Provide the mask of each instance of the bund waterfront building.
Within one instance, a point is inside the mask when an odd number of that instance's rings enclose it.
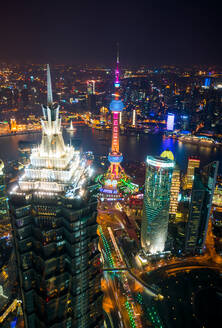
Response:
[[[174,167],[174,161],[168,158],[148,156],[146,160],[146,176],[145,181],[144,204],[141,233],[141,245],[145,252],[152,253],[150,254],[164,251],[165,244],[167,237],[168,225],[169,217],[170,195],[172,175]]]
[[[194,176],[189,213],[185,236],[185,251],[193,254],[198,253],[196,254],[202,253],[206,237],[212,202],[217,175],[218,168],[219,162],[215,161],[206,166],[201,170],[198,168],[195,169]]]
[[[32,151],[29,164],[25,167],[24,172],[10,194],[10,208],[14,242],[25,323],[25,328],[99,327],[103,326],[102,307],[102,294],[100,290],[100,273],[96,218],[97,201],[93,193],[94,187],[90,184],[92,171],[88,163],[87,158],[82,155],[71,146],[65,146],[61,130],[61,119],[59,115],[59,106],[53,102],[49,67],[47,67],[48,93],[48,101],[47,106],[43,106],[42,133],[42,140],[40,145]]]

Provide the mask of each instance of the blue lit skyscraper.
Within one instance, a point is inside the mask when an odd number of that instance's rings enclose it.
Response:
[[[205,79],[204,86],[206,87],[210,87],[211,83],[211,81],[210,77],[206,78]]]
[[[167,117],[167,130],[169,131],[173,131],[174,129],[174,123],[175,115],[170,113],[169,113]]]
[[[170,196],[172,174],[174,167],[174,161],[167,158],[157,157],[148,156],[146,162],[147,166],[146,171],[143,214],[141,232],[141,244],[143,248],[146,252],[153,253],[160,252],[164,250],[165,244],[167,237],[169,214]]]

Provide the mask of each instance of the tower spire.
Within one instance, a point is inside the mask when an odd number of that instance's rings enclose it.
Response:
[[[47,104],[48,106],[52,104],[53,103],[52,88],[51,77],[49,64],[47,64]]]
[[[117,43],[117,59],[115,73],[115,88],[119,88],[120,87],[119,74],[119,43]]]
[[[119,64],[119,43],[117,43],[117,64]]]

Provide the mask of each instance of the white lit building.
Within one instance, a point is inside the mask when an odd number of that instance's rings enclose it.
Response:
[[[97,227],[96,218],[97,203],[95,187],[91,185],[90,177],[92,170],[88,164],[88,160],[72,147],[64,144],[61,128],[61,119],[59,115],[59,106],[53,102],[52,95],[49,66],[47,70],[48,90],[48,101],[47,106],[43,106],[42,135],[41,144],[31,152],[30,163],[25,167],[24,172],[11,192],[10,197],[10,207],[13,236],[18,266],[19,285],[21,290],[25,328],[38,327],[52,328],[57,327],[103,327],[102,306],[102,294],[100,288],[100,282],[101,276],[99,260]]]
[[[145,252],[153,254],[164,251],[165,244],[167,237],[169,215],[170,195],[172,176],[175,162],[168,158],[148,156],[146,162],[147,167],[146,170],[145,186],[144,199],[143,214],[141,230],[141,245]]]
[[[87,166],[85,160],[80,158],[80,153],[71,146],[64,144],[61,127],[61,119],[59,115],[59,105],[53,103],[51,87],[51,81],[49,67],[47,73],[48,81],[48,106],[42,106],[43,112],[43,119],[41,120],[42,130],[42,140],[40,145],[31,151],[30,162],[25,168],[23,174],[18,181],[18,185],[10,193],[26,193],[30,190],[33,192],[37,193],[43,197],[50,196],[60,193],[65,192],[71,196],[76,197],[84,193],[83,186],[86,176],[91,172],[91,168]]]

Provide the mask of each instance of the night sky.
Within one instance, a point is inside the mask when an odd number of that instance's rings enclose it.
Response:
[[[133,64],[220,64],[222,56],[222,44],[221,39],[222,31],[220,1],[179,0],[175,1],[147,0],[123,1],[102,1],[98,0],[84,1],[75,0],[69,1],[64,0],[56,1],[7,1],[1,0],[0,30],[0,59],[9,62],[32,62],[43,63],[47,62],[64,63],[112,64],[115,54],[117,40],[120,44],[121,61],[122,65]]]

